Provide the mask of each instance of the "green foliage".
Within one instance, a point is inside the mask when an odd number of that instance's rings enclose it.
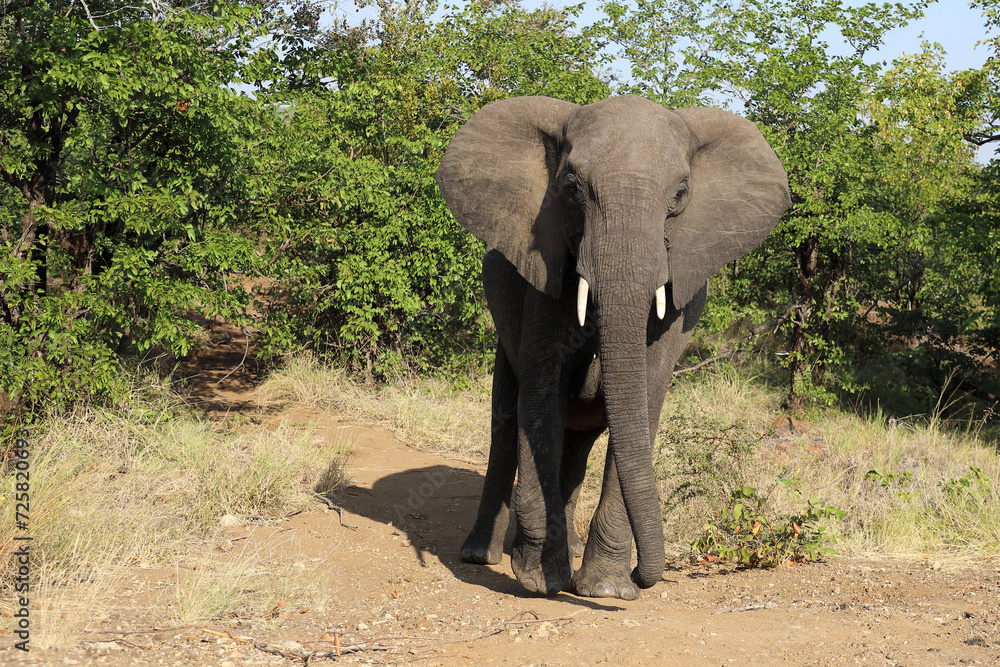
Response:
[[[959,478],[952,478],[938,483],[948,499],[954,501],[961,501],[973,503],[981,503],[991,493],[992,483],[980,467],[970,466],[968,473]]]
[[[253,33],[252,8],[218,2],[210,8],[168,9],[157,15],[113,0],[84,6],[72,3],[22,3],[0,26],[9,47],[0,58],[0,189],[6,209],[0,220],[0,389],[24,405],[54,407],[89,398],[121,398],[128,387],[118,363],[122,355],[166,352],[182,357],[192,348],[199,327],[192,315],[221,315],[238,322],[248,295],[227,285],[227,275],[251,270],[259,262],[234,201],[241,150],[254,130],[256,106],[225,87],[236,79],[236,62]]]
[[[913,479],[912,472],[908,471],[896,472],[877,469],[872,469],[866,473],[864,479],[870,481],[874,481],[884,488],[905,488],[909,486]]]
[[[966,136],[980,128],[988,89],[984,71],[946,73],[940,48],[927,43],[919,54],[902,56],[889,67],[870,58],[887,32],[921,16],[925,3],[848,6],[838,0],[773,0],[697,3],[686,0],[645,0],[633,6],[609,2],[597,33],[617,46],[631,68],[633,81],[619,89],[641,92],[672,106],[719,101],[756,122],[787,170],[793,205],[772,235],[755,252],[734,264],[711,294],[706,322],[723,327],[742,322],[760,323],[780,336],[790,380],[789,405],[835,401],[839,391],[854,392],[864,387],[854,370],[889,351],[918,348],[942,368],[963,343],[947,329],[963,330],[976,300],[951,290],[963,285],[982,257],[962,244],[962,221],[942,213],[974,192],[978,172]]]
[[[716,35],[703,27],[716,19],[716,5],[695,0],[637,0],[633,4],[613,0],[602,6],[603,18],[586,31],[603,50],[607,64],[623,59],[629,65],[630,77],[619,77],[615,92],[641,95],[671,108],[715,105],[710,92],[717,88],[717,82],[705,70],[705,56],[715,50]]]
[[[378,3],[378,18],[355,29],[343,24],[316,38],[311,60],[330,64],[319,83],[308,90],[287,84],[266,93],[269,103],[284,109],[286,127],[269,138],[262,177],[275,184],[269,223],[268,263],[277,282],[271,287],[283,300],[269,313],[264,345],[274,351],[303,343],[332,354],[342,363],[370,378],[385,379],[404,369],[458,373],[487,364],[493,339],[484,310],[480,282],[482,245],[456,224],[431,178],[450,139],[468,117],[486,103],[511,95],[546,94],[584,103],[604,96],[608,90],[589,70],[593,54],[585,40],[569,33],[574,10],[524,10],[514,3],[472,3],[465,8],[447,7],[439,20],[431,20],[432,5]]]
[[[483,105],[513,95],[549,95],[582,104],[616,93],[639,93],[668,106],[724,105],[755,120],[789,172],[793,207],[763,246],[714,279],[704,323],[716,331],[765,331],[790,380],[789,404],[826,403],[862,387],[908,393],[913,403],[930,402],[955,385],[986,399],[998,393],[986,363],[1000,343],[999,164],[983,169],[973,163],[970,144],[997,140],[998,14],[983,2],[991,56],[984,70],[947,73],[940,48],[931,44],[888,65],[870,58],[888,31],[918,17],[926,3],[847,6],[837,0],[650,0],[605,3],[594,26],[578,27],[582,7],[526,9],[512,0],[443,7],[432,1],[358,0],[372,18],[357,21],[311,0],[130,5],[117,0],[8,3],[0,29],[0,405],[51,406],[126,396],[122,360],[180,359],[197,346],[206,322],[217,317],[243,326],[259,316],[256,345],[267,356],[307,345],[368,378],[386,379],[405,369],[459,377],[488,363],[493,338],[479,280],[482,245],[455,224],[431,177],[452,135]]]
[[[815,561],[835,553],[834,549],[828,546],[833,538],[827,534],[823,522],[830,519],[839,520],[847,514],[816,499],[809,499],[804,508],[788,518],[777,518],[770,509],[767,495],[759,495],[756,488],[746,486],[733,492],[726,507],[705,525],[704,534],[693,542],[692,550],[698,553],[731,561],[742,567],[775,567],[787,562]],[[779,480],[778,486],[793,494],[798,492],[795,480]]]

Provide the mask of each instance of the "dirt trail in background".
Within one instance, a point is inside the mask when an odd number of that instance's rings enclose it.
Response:
[[[349,437],[355,449],[349,464],[349,483],[334,495],[344,517],[319,503],[273,525],[238,525],[228,531],[233,553],[264,553],[274,575],[325,590],[326,602],[316,608],[296,608],[294,600],[265,617],[236,619],[163,630],[129,607],[111,610],[95,632],[71,647],[22,654],[5,637],[0,644],[0,663],[63,665],[300,665],[311,651],[310,665],[344,662],[432,665],[852,665],[1000,665],[1000,562],[991,561],[974,570],[945,572],[926,562],[867,562],[837,559],[826,563],[758,571],[736,571],[729,567],[674,564],[665,571],[661,582],[633,602],[586,599],[564,593],[547,599],[525,594],[511,576],[509,556],[499,566],[487,567],[462,564],[456,552],[473,520],[485,468],[415,450],[379,429],[349,424],[333,413],[294,410],[278,415],[261,415],[251,387],[253,377],[243,370],[216,384],[240,360],[243,344],[237,340],[216,359],[207,359],[204,377],[193,396],[204,403],[211,418],[234,413],[315,426],[315,435],[330,444]],[[135,569],[136,588],[167,580],[173,568],[168,571]],[[333,657],[335,634],[343,656]]]

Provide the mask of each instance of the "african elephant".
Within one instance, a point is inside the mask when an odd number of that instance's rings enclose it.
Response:
[[[527,590],[551,594],[571,587],[579,595],[633,599],[661,578],[665,560],[661,514],[652,461],[652,443],[673,369],[704,306],[707,281],[715,271],[760,245],[790,204],[785,170],[752,121],[709,107],[671,111],[637,96],[620,96],[583,106],[545,97],[523,97],[494,102],[476,113],[452,140],[434,177],[457,221],[488,245],[482,271],[486,296],[498,333],[494,377],[491,451],[478,518],[461,551],[465,561],[484,563],[500,562],[515,473],[519,473],[512,564],[517,579]],[[573,511],[592,444],[605,428],[611,431],[602,490],[579,570],[573,573],[569,549],[580,542],[573,528]],[[633,536],[637,550],[637,565],[630,575]]]

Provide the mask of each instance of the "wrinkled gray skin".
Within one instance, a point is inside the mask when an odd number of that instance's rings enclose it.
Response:
[[[753,123],[716,109],[668,110],[637,96],[622,96],[583,106],[543,97],[514,98],[487,105],[462,128],[447,150],[435,178],[457,221],[488,244],[483,270],[486,295],[499,336],[494,375],[491,452],[478,518],[461,551],[464,561],[496,564],[501,558],[515,472],[520,471],[516,502],[517,529],[512,554],[513,573],[527,590],[550,594],[570,589],[583,596],[634,598],[661,578],[665,561],[659,500],[653,475],[652,440],[675,364],[704,306],[707,279],[719,268],[752,250],[764,239],[790,204],[785,171]],[[611,433],[601,498],[591,525],[580,569],[573,574],[570,553],[582,547],[572,520],[591,445],[606,427]],[[578,290],[582,277],[589,284],[584,325],[578,323]],[[665,285],[666,308],[662,320],[658,315],[653,292]],[[639,565],[629,573],[633,537]]]

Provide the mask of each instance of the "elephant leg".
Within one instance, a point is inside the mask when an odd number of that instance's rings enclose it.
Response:
[[[572,574],[568,550],[568,534],[564,500],[561,492],[560,475],[566,409],[557,409],[562,390],[558,367],[538,368],[530,377],[522,374],[519,387],[518,406],[518,483],[516,489],[516,508],[517,530],[511,553],[512,568],[517,579],[527,591],[554,594],[568,587]]]
[[[581,567],[574,575],[572,580],[573,590],[579,595],[589,597],[610,597],[631,600],[639,597],[639,589],[630,576],[633,536],[625,508],[613,455],[610,444],[606,458],[602,492],[598,507],[592,520]]]
[[[464,562],[482,564],[496,564],[502,560],[504,538],[508,525],[512,490],[517,467],[517,380],[502,346],[498,344],[495,361],[492,397],[491,442],[488,465],[476,521],[461,548],[461,557]]]
[[[572,558],[582,557],[584,550],[584,545],[575,526],[576,509],[586,472],[589,456],[596,439],[603,433],[604,427],[585,431],[566,430],[561,472],[561,489],[565,505],[565,511],[568,530],[568,547]]]

